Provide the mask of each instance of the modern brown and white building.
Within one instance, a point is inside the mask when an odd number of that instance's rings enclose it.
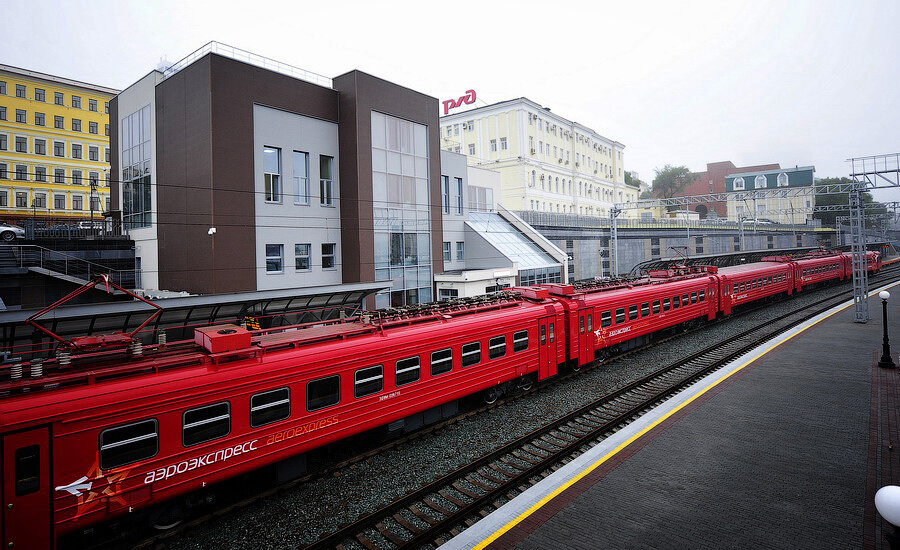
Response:
[[[356,70],[330,79],[212,42],[164,71],[152,71],[110,101],[112,172],[122,181],[112,184],[113,205],[135,243],[142,288],[214,293],[303,287],[354,282],[391,281],[391,290],[375,296],[377,307],[432,301],[434,273],[443,273],[441,204],[436,198],[441,196],[440,145],[437,99]]]

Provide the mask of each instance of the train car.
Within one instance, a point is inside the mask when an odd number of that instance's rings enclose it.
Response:
[[[809,286],[835,280],[842,280],[847,277],[846,262],[840,253],[816,253],[793,259],[794,269],[795,290],[800,291]]]
[[[731,314],[733,309],[738,306],[775,295],[785,293],[790,296],[794,290],[794,275],[793,264],[785,258],[768,257],[762,259],[767,261],[719,268],[718,275],[720,286],[720,311],[724,314]]]
[[[866,251],[866,261],[867,271],[871,274],[876,274],[880,272],[883,267],[881,253],[874,251]],[[852,278],[852,253],[848,252],[844,252],[841,254],[845,273],[845,278]]]
[[[457,400],[476,391],[495,399],[503,386],[552,377],[565,359],[564,308],[543,289],[524,289],[479,303],[432,308],[423,314],[373,320],[361,319],[253,333],[231,324],[196,329],[195,341],[144,347],[138,357],[120,349],[73,354],[64,366],[49,358],[38,371],[9,367],[0,379],[0,434],[2,441],[3,512],[0,529],[7,544],[16,548],[49,548],[62,535],[163,502],[271,463],[285,480],[303,472],[302,453],[379,426],[407,430],[454,413]]]
[[[716,267],[681,268],[664,271],[652,271],[647,278],[624,282],[588,284],[577,287],[570,285],[545,285],[553,296],[564,298],[562,303],[566,310],[570,354],[568,359],[578,368],[606,355],[613,349],[627,349],[644,343],[649,334],[683,323],[699,319],[714,319],[718,309]]]

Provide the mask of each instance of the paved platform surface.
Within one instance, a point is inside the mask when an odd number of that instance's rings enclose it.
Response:
[[[866,324],[853,323],[853,307],[836,308],[740,359],[669,401],[564,467],[442,546],[444,550],[479,548],[557,549],[698,548],[889,548],[884,535],[892,529],[874,511],[873,494],[881,485],[900,484],[900,371],[875,367],[881,351],[881,299],[869,298],[871,320]],[[894,361],[900,348],[900,286],[890,288],[894,296],[888,303],[889,331],[894,338]]]

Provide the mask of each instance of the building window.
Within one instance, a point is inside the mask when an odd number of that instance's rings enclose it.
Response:
[[[96,122],[89,122],[89,133],[94,134],[98,134],[98,123]]]
[[[7,191],[3,190],[5,191],[0,191],[0,207],[8,207],[8,195]],[[4,165],[3,170],[5,173],[5,167]],[[3,177],[1,176],[0,176],[1,179]]]
[[[279,273],[283,272],[283,244],[265,244],[266,258],[266,269],[267,273]]]
[[[99,148],[95,146],[90,146],[89,149],[89,160],[94,161],[99,161]]]
[[[762,189],[766,188],[767,184],[767,178],[763,175],[757,175],[754,179],[754,185],[756,189]]]
[[[322,255],[322,269],[334,269],[336,264],[335,257],[336,243],[324,243],[321,245]]]
[[[81,100],[80,96],[73,96],[75,95],[71,96],[71,103],[73,108],[81,108]]]
[[[788,186],[789,184],[789,178],[787,174],[783,172],[777,176],[777,186],[780,187]]]
[[[64,129],[64,117],[60,116],[54,116],[54,128],[59,129]]]
[[[490,142],[490,151],[492,152],[496,152],[497,150],[497,140],[495,139],[491,139]]]
[[[65,209],[65,195],[56,194],[54,197],[54,209],[60,210]]]
[[[78,144],[72,144],[71,147],[71,154],[72,158],[77,159],[81,159],[82,157],[82,145]]]
[[[27,153],[27,137],[16,136],[15,139],[15,151],[21,153]]]
[[[455,178],[455,197],[454,195],[455,202],[456,214],[463,214],[463,182],[461,178]]]
[[[6,134],[0,134],[0,150],[4,151],[8,150],[8,138]]]
[[[0,95],[6,95],[7,93],[7,85],[5,81],[0,81]]]
[[[26,86],[17,84],[16,87],[16,97],[19,98],[26,98]]]
[[[47,198],[46,193],[35,193],[34,196],[33,206],[37,208],[47,208]]]
[[[310,256],[311,252],[311,244],[307,243],[295,244],[295,269],[298,271],[309,271],[311,268]]]
[[[36,101],[45,102],[45,90],[43,89],[35,88],[34,91],[34,98]]]
[[[28,203],[27,192],[15,192],[16,204],[16,208],[26,208],[29,206]]]
[[[105,162],[108,163],[110,162],[110,150],[109,148],[105,148]]]
[[[456,260],[460,261],[465,259],[464,258],[464,242],[456,242]]]
[[[738,177],[733,180],[733,189],[736,191],[740,190],[744,190],[744,180],[742,177]]]
[[[99,173],[97,172],[89,172],[89,184],[92,188],[96,188],[98,186],[99,182]]]
[[[293,151],[293,168],[294,194],[294,204],[301,205],[310,205],[309,169],[309,165],[308,160],[309,154],[305,152]]]
[[[78,170],[72,170],[71,175],[71,183],[77,185],[81,185],[82,183],[82,171]]]
[[[324,155],[320,155],[320,204],[323,206],[333,206],[334,197],[333,196],[333,188],[334,184],[333,177],[333,157]]]
[[[105,135],[108,136],[109,136],[109,124],[105,124]]]
[[[441,178],[442,200],[442,206],[444,214],[450,214],[450,185],[449,176],[442,175]]]
[[[105,114],[109,114],[109,102],[104,102],[105,108]]]
[[[26,111],[21,109],[16,109],[16,122],[19,123],[26,123]]]
[[[6,107],[0,106],[0,120],[4,120],[3,121],[7,120],[7,111]]]
[[[500,139],[500,149],[506,151],[504,150],[508,150],[507,139],[508,138],[503,137],[501,138]]]
[[[40,182],[46,182],[46,167],[35,167],[35,181]]]
[[[54,92],[54,103],[57,105],[64,105],[64,100],[63,93],[59,92]]]
[[[41,155],[46,155],[46,140],[42,139],[34,139],[34,153]]]
[[[122,183],[122,211],[123,223],[127,229],[150,227],[152,222],[151,210],[152,206],[151,184],[152,150],[150,140],[152,127],[151,118],[151,107],[148,105],[120,119],[121,129],[120,139],[121,149],[118,157],[122,168],[120,179]]]
[[[446,263],[447,262],[451,261],[451,242],[443,242],[443,259]]]
[[[0,179],[8,179],[8,171],[7,164],[5,163],[0,163]]]
[[[40,126],[45,126],[45,114],[43,113],[35,113],[35,125]]]
[[[458,298],[458,289],[439,289],[439,300],[448,300]]]
[[[83,210],[83,196],[79,195],[72,195],[72,210]]]
[[[54,141],[54,156],[61,157],[65,156],[65,142]]]
[[[469,144],[468,147],[469,155],[475,156],[475,144]]]
[[[72,130],[80,132],[82,129],[81,120],[79,119],[72,119],[71,123],[72,125]]]
[[[99,111],[98,110],[98,104],[97,100],[93,99],[89,99],[89,110],[95,112]]]
[[[54,171],[54,183],[63,184],[65,183],[65,170],[61,168],[55,168]]]
[[[263,156],[264,186],[265,202],[281,202],[281,183],[280,179],[281,165],[281,149],[272,147],[264,147]]]

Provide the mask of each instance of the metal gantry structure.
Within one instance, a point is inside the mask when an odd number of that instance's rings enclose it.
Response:
[[[611,256],[613,273],[618,273],[617,218],[625,210],[665,207],[680,207],[717,202],[757,200],[769,198],[809,198],[817,195],[836,194],[849,194],[848,205],[823,205],[768,211],[772,213],[809,213],[819,211],[839,211],[850,210],[851,239],[854,301],[856,310],[855,322],[866,323],[869,318],[866,298],[868,290],[864,212],[867,207],[863,201],[862,193],[881,188],[900,188],[900,153],[850,158],[850,178],[854,181],[842,183],[789,188],[760,189],[732,192],[721,192],[681,197],[646,199],[614,204],[610,211]],[[872,205],[877,209],[883,205]]]

